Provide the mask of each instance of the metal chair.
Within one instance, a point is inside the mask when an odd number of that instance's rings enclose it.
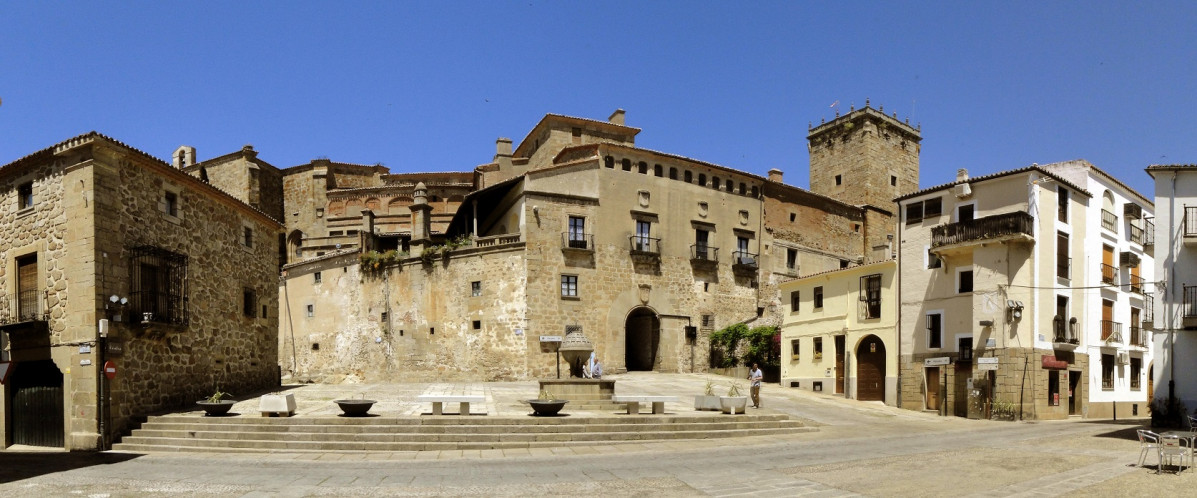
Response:
[[[1158,451],[1159,464],[1157,467],[1157,475],[1166,463],[1170,466],[1176,464],[1178,474],[1184,471],[1186,457],[1191,457],[1191,449],[1187,443],[1188,439],[1175,436],[1161,436],[1159,440]]]
[[[1138,429],[1140,430],[1136,430],[1141,447],[1140,457],[1138,461],[1138,466],[1143,466],[1149,451],[1156,452],[1158,458],[1159,435],[1149,430]]]
[[[1191,416],[1191,415],[1186,417],[1189,424],[1189,428],[1190,432],[1197,433],[1197,417]]]

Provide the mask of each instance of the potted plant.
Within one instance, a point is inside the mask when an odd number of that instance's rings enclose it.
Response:
[[[720,397],[714,393],[715,383],[709,379],[705,383],[704,394],[695,396],[695,402],[694,404],[695,410],[708,410],[717,411],[721,409]]]
[[[532,407],[536,416],[556,416],[568,401],[563,399],[556,399],[554,395],[546,390],[542,389],[539,394],[537,399],[527,400]]]
[[[741,387],[738,383],[734,382],[730,386],[727,396],[721,396],[719,399],[722,412],[726,414],[735,414],[737,411],[741,414],[745,413],[747,402],[747,396],[742,395]]]
[[[235,402],[233,399],[224,399],[231,397],[231,394],[220,391],[218,387],[213,394],[204,400],[197,401],[197,405],[201,407],[205,412],[205,416],[219,416],[226,415],[230,410]]]

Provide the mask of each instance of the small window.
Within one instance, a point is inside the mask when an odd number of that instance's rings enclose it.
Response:
[[[663,168],[660,164],[656,164],[655,166],[654,164],[654,176],[658,177],[662,177],[663,175]]]
[[[243,227],[243,245],[246,247],[253,247],[253,232],[251,228],[247,227]]]
[[[732,193],[734,189],[733,181],[729,178],[725,183],[724,190],[729,193]]]
[[[388,312],[381,312],[380,317],[380,322],[384,324],[388,323],[388,320],[389,316]]]
[[[641,174],[647,174],[648,172],[648,166],[646,162],[642,161],[638,163],[638,172]]]
[[[621,160],[621,167],[623,171],[631,171],[632,165],[630,159],[626,159],[626,158]]]
[[[854,233],[859,233],[861,225],[858,223],[852,223],[852,228]]]
[[[823,351],[822,342],[822,338],[818,337],[813,338],[814,350],[813,352],[815,360],[821,360]]]
[[[176,193],[168,191],[164,195],[164,211],[166,215],[177,217],[178,213],[178,197]]]
[[[577,144],[581,143],[582,131],[581,127],[575,127],[571,129],[572,133],[572,143]]]
[[[960,293],[973,292],[973,270],[963,270],[958,272],[958,292]]]
[[[692,172],[687,170],[688,171],[684,171],[683,177],[683,181],[687,183],[691,183],[693,179],[692,176]]]
[[[713,189],[718,190],[719,190],[721,185],[721,181],[719,177],[712,177],[712,180],[711,185]]]
[[[790,294],[790,304],[792,313],[799,311],[800,307],[800,291],[792,291]]]
[[[561,275],[561,293],[562,297],[578,297],[578,277],[575,275]]]
[[[938,349],[942,347],[942,315],[939,313],[930,313],[926,315],[927,319],[927,326],[928,348],[934,349]]]
[[[791,339],[791,353],[792,357],[791,360],[798,360],[800,351],[800,339]]]
[[[937,255],[931,252],[929,248],[927,250],[927,268],[932,269],[941,268],[943,263],[941,258]]]
[[[430,327],[429,331],[430,335],[434,335],[435,333],[435,329],[434,327]]]
[[[479,320],[473,320],[472,323],[472,328],[475,330],[480,330],[481,328],[481,321]]]
[[[921,202],[913,202],[907,205],[906,210],[906,224],[909,225],[921,222],[923,218],[923,211],[924,203],[920,201]]]
[[[605,156],[604,159],[604,163],[607,168],[614,168],[614,158],[611,156]]]
[[[890,180],[891,186],[896,186],[897,184],[897,177],[893,175],[892,174]]]
[[[1067,223],[1068,219],[1069,192],[1064,186],[1059,186],[1057,191],[1058,209],[1058,220],[1061,222]]]
[[[255,312],[257,307],[256,294],[254,290],[250,289],[243,289],[243,313],[245,317],[254,318],[256,314]]]
[[[849,266],[849,261],[844,259],[841,259],[840,262],[840,267],[841,269],[846,268]]]
[[[789,221],[791,222],[795,222],[796,220],[796,213],[790,213],[789,216]]]
[[[677,180],[678,178],[678,171],[676,167],[671,167],[669,170],[669,178],[672,180]]]
[[[314,278],[314,283],[318,284],[323,282],[322,281],[322,273],[320,272],[316,272],[313,274]]]
[[[823,306],[823,290],[824,290],[822,286],[816,286],[813,291],[813,305],[815,309],[821,309]]]
[[[839,186],[842,185],[842,175],[835,175],[835,185]]]
[[[481,286],[481,281],[472,281],[471,284],[471,296],[476,297],[482,295]]]
[[[33,191],[33,182],[25,182],[27,183],[20,184],[17,189],[18,195],[18,209],[23,209],[32,208],[34,204]]]
[[[311,350],[314,351],[319,351],[320,347],[319,343],[312,343],[311,346]]]
[[[714,315],[706,314],[701,317],[702,328],[707,329],[713,329],[715,325]]]
[[[923,219],[929,219],[933,217],[938,217],[942,212],[942,199],[937,197],[938,198],[928,199],[923,202]]]
[[[706,175],[700,173],[698,176],[698,180],[697,185],[702,186],[706,186]]]
[[[267,318],[267,307],[266,305],[262,305],[262,312],[260,316],[262,318]]]
[[[314,305],[308,304],[310,305],[306,305],[306,316],[309,317],[314,317]]]
[[[740,183],[739,186],[739,194],[742,195],[746,195],[747,191],[747,187],[745,183]]]
[[[882,304],[881,283],[881,274],[874,274],[866,276],[860,278],[859,299],[863,305],[861,318],[865,319],[876,319],[881,317]]]
[[[975,216],[975,204],[966,204],[964,205],[957,206],[957,222],[966,222],[973,221]]]
[[[797,269],[797,250],[792,248],[786,248],[786,269],[793,271]]]

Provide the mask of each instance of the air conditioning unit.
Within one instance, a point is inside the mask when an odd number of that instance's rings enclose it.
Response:
[[[1117,355],[1117,365],[1127,365],[1129,362],[1129,357],[1128,353],[1124,352],[1119,352]]]
[[[956,197],[962,199],[971,196],[971,187],[969,183],[962,183],[957,185],[952,189]]]
[[[1128,219],[1142,219],[1142,207],[1136,204],[1132,203],[1126,203],[1124,206],[1124,216]]]
[[[1127,251],[1122,251],[1120,254],[1120,266],[1139,266],[1140,262],[1140,258],[1137,254]]]

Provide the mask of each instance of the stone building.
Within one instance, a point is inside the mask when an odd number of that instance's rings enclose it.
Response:
[[[682,156],[636,147],[638,129],[626,126],[622,109],[605,121],[547,114],[514,150],[509,139],[498,139],[493,161],[475,168],[475,190],[465,195],[444,232],[436,230],[432,185],[416,184],[413,196],[410,235],[400,246],[386,242],[376,211],[355,206],[362,246],[287,264],[281,292],[283,320],[279,341],[284,372],[300,380],[466,379],[506,379],[548,376],[555,371],[554,356],[541,352],[540,335],[562,335],[567,327],[581,327],[609,370],[704,371],[708,366],[708,333],[736,322],[779,323],[783,311],[776,284],[805,272],[819,272],[891,257],[893,200],[881,205],[850,204],[836,197],[882,203],[845,185],[826,193],[784,185],[779,169],[764,177]],[[833,146],[818,145],[820,162],[812,167],[812,180],[826,168],[885,176],[875,183],[855,182],[861,189],[892,184],[885,194],[905,193],[916,185],[917,167],[918,131],[868,107],[811,130],[812,142],[833,136]],[[353,215],[346,206],[345,225]]]
[[[44,149],[0,167],[0,329],[4,361],[10,361],[13,369],[0,397],[0,427],[3,443],[61,447],[73,450],[101,448],[140,416],[153,411],[190,405],[218,390],[241,394],[278,386],[277,239],[283,227],[266,213],[179,169],[94,131]],[[104,361],[112,361],[117,372],[111,381],[101,376]]]

